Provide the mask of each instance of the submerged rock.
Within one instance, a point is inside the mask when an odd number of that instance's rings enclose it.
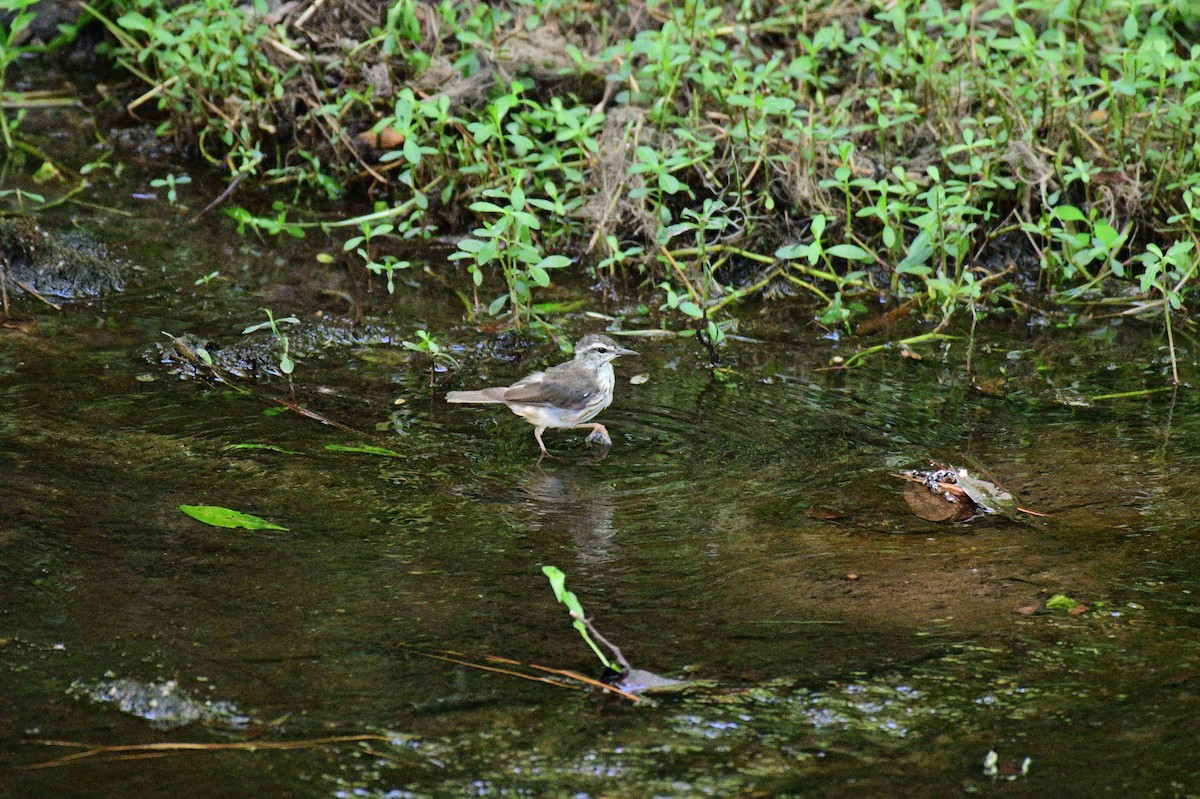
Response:
[[[628,693],[637,694],[677,690],[690,684],[684,681],[668,678],[642,669],[630,668],[621,674],[619,678],[613,685],[617,688]]]
[[[185,726],[197,721],[232,728],[245,728],[250,722],[249,717],[239,714],[236,706],[228,702],[216,702],[193,699],[178,689],[177,682],[145,683],[130,679],[112,679],[92,682],[74,681],[67,693],[99,703],[114,705],[120,711],[148,720],[155,729],[171,729]]]

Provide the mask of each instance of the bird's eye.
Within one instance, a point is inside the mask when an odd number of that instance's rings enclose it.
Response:
[[[611,351],[606,347],[600,346],[602,347],[597,348],[597,352],[601,354],[606,354]]]

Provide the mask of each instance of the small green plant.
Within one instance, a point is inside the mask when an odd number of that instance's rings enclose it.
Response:
[[[42,195],[20,189],[5,189],[0,191],[0,199],[13,198],[16,202],[19,212],[22,214],[26,213],[26,203],[31,202],[43,205],[46,201]]]
[[[299,324],[299,320],[293,316],[276,319],[269,308],[261,308],[267,317],[267,321],[248,326],[242,331],[243,335],[249,334],[260,330],[269,328],[279,348],[279,369],[285,375],[291,376],[296,364],[290,355],[290,339],[280,326],[284,324]]]
[[[798,277],[797,281],[823,299],[828,304],[818,317],[821,324],[848,327],[851,313],[866,309],[860,302],[852,302],[844,298],[850,288],[861,289],[866,272],[862,270],[839,272],[834,265],[834,259],[841,259],[850,263],[870,261],[872,256],[857,245],[845,243],[826,246],[824,236],[829,220],[822,214],[817,214],[811,219],[809,232],[812,241],[804,244],[786,245],[778,249],[775,254],[778,259],[793,262],[789,268],[807,277],[816,277],[834,284],[835,292],[832,297]],[[801,262],[807,262],[807,268]]]
[[[543,256],[534,240],[534,232],[540,229],[541,223],[535,215],[526,209],[527,205],[543,208],[549,201],[536,198],[528,198],[520,185],[522,174],[517,174],[516,186],[510,190],[492,189],[484,191],[484,196],[502,201],[502,205],[486,200],[470,204],[470,210],[493,217],[484,221],[483,226],[472,231],[472,236],[458,241],[458,251],[449,257],[453,260],[466,260],[476,289],[484,283],[484,266],[498,264],[508,290],[492,300],[487,309],[488,315],[497,316],[507,307],[514,325],[520,327],[535,322],[546,324],[536,311],[533,299],[533,287],[549,287],[551,280],[549,271],[570,265],[570,259],[560,255]]]
[[[1149,243],[1138,259],[1144,268],[1140,278],[1140,287],[1143,294],[1150,296],[1152,292],[1158,294],[1161,299],[1161,309],[1168,341],[1172,372],[1172,380],[1175,385],[1180,384],[1171,316],[1172,311],[1178,311],[1182,305],[1182,289],[1195,275],[1200,262],[1190,255],[1194,247],[1194,241],[1176,241],[1165,253],[1157,244]]]
[[[177,202],[177,187],[191,183],[191,177],[186,174],[176,175],[168,173],[165,178],[158,178],[150,180],[150,185],[155,188],[161,188],[165,187],[167,190],[166,194],[169,205],[175,206]]]
[[[403,340],[401,345],[407,350],[428,355],[431,359],[430,366],[430,379],[432,384],[434,372],[437,368],[454,368],[458,367],[458,361],[448,352],[446,348],[429,335],[427,330],[419,328],[415,330],[417,341]]]
[[[6,101],[0,108],[0,131],[5,145],[10,151],[14,146],[14,132],[20,121],[20,111],[13,120],[8,119],[10,95],[8,88],[7,75],[9,67],[24,54],[37,48],[20,44],[27,36],[28,29],[36,15],[33,7],[39,0],[0,0],[0,16],[12,16],[0,25],[0,96]]]
[[[375,225],[368,221],[363,221],[360,226],[361,234],[348,239],[342,248],[346,252],[354,251],[364,262],[365,268],[373,274],[386,276],[388,293],[393,294],[395,289],[394,276],[396,272],[411,267],[410,262],[398,259],[390,255],[375,256],[372,251],[372,240],[391,236],[397,227],[390,222],[381,222]]]
[[[566,606],[573,620],[573,626],[592,650],[605,668],[616,672],[621,671],[601,650],[588,632],[597,633],[586,616],[580,602],[574,593],[565,589],[565,574],[556,567],[547,565],[541,568],[548,579],[557,600]],[[622,664],[627,670],[629,664]]]
[[[267,25],[268,7],[265,0],[244,4],[238,0],[198,0],[171,5],[154,0],[128,0],[115,4],[116,11],[124,11],[114,22],[96,6],[84,3],[84,8],[103,23],[116,40],[117,61],[152,88],[130,107],[152,100],[171,114],[158,132],[176,132],[194,136],[201,155],[212,162],[227,165],[232,173],[255,173],[264,158],[264,139],[274,132],[273,112],[285,103],[285,84],[298,70],[294,56],[276,62],[271,53],[296,53],[282,26]]]
[[[205,275],[201,276],[194,281],[195,286],[207,286],[214,280],[218,279],[220,276],[220,271],[215,270]]]

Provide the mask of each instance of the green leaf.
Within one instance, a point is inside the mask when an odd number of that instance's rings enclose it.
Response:
[[[571,261],[566,256],[558,255],[553,255],[543,258],[536,266],[543,269],[549,269],[562,268],[570,265]]]
[[[789,113],[795,108],[795,103],[792,99],[783,97],[766,97],[763,102],[762,106],[764,113],[776,115]]]
[[[507,294],[502,294],[493,300],[488,307],[488,312],[489,316],[496,316],[505,305],[509,298]]]
[[[847,244],[841,244],[830,247],[826,252],[830,255],[850,260],[869,262],[873,260],[872,256],[864,249],[855,245]]]
[[[703,310],[695,302],[689,301],[683,301],[678,306],[680,311],[695,319],[703,318]]]
[[[573,627],[577,630],[605,667],[610,669],[617,670],[610,660],[603,653],[589,635],[584,621],[585,615],[583,608],[574,593],[565,589],[565,576],[563,572],[554,566],[543,566],[542,570],[549,580],[553,591],[558,601],[565,605],[574,619]]]
[[[684,184],[676,178],[668,173],[664,172],[659,174],[659,185],[662,190],[669,194],[674,194],[679,192],[685,188]]]
[[[564,602],[565,590],[565,575],[561,570],[554,566],[543,566],[542,570],[549,580],[557,601]]]
[[[1077,207],[1070,205],[1062,205],[1053,208],[1053,215],[1063,221],[1086,221],[1086,216]]]
[[[1055,610],[1070,611],[1081,603],[1067,595],[1057,594],[1049,599],[1046,603],[1047,610]]]
[[[1126,18],[1123,25],[1123,35],[1126,41],[1131,43],[1137,38],[1139,30],[1138,23],[1136,16],[1131,13]]]
[[[1095,223],[1093,227],[1093,234],[1100,243],[1107,249],[1112,249],[1114,244],[1120,236],[1119,232],[1104,220],[1100,220]]]
[[[530,278],[539,286],[544,288],[549,286],[551,281],[547,272],[537,264],[529,267],[527,271]]]
[[[150,21],[140,13],[130,12],[119,17],[116,22],[120,26],[128,30],[134,30],[149,33],[152,26]]]
[[[774,254],[776,258],[783,260],[790,260],[799,259],[807,257],[812,246],[808,244],[795,244],[793,245],[786,245],[778,248]]]
[[[179,509],[186,514],[208,525],[223,528],[242,528],[252,530],[273,530],[288,531],[286,528],[252,515],[218,506],[200,505],[180,505]]]
[[[301,453],[273,445],[256,443],[238,443],[225,446],[223,450],[227,451],[240,450],[262,450],[276,452],[291,455],[300,455]]]
[[[902,274],[929,275],[932,270],[926,265],[933,252],[933,245],[928,232],[922,231],[914,240],[906,256],[896,267],[896,272]]]
[[[412,165],[418,164],[421,158],[421,150],[414,137],[409,136],[405,141],[403,147],[404,158]]]
[[[333,452],[375,455],[389,457],[406,457],[402,454],[393,450],[381,447],[370,445],[349,445],[327,444],[324,449]]]

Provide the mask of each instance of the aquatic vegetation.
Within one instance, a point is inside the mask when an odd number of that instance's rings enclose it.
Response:
[[[953,6],[908,0],[867,8],[834,3],[723,4],[702,0],[605,5],[586,11],[555,0],[393,2],[356,15],[307,4],[277,9],[225,0],[194,0],[170,8],[160,0],[117,0],[105,11],[92,9],[112,37],[112,57],[143,85],[127,108],[155,105],[165,116],[158,130],[187,142],[236,182],[248,177],[291,190],[291,203],[276,198],[270,213],[234,205],[226,209],[243,229],[271,235],[353,227],[344,249],[396,291],[395,274],[410,264],[390,252],[405,239],[455,232],[457,269],[438,275],[467,298],[468,314],[545,334],[562,306],[541,301],[563,269],[656,293],[657,325],[699,338],[715,358],[745,299],[806,296],[820,325],[851,330],[881,298],[908,308],[921,332],[941,333],[961,315],[1038,311],[1079,318],[1109,306],[1162,323],[1173,355],[1177,321],[1197,279],[1190,257],[1200,236],[1200,105],[1196,6],[1133,0],[1076,7],[1048,0]],[[366,193],[375,212],[313,222],[310,211],[332,198],[359,199]]]
[[[588,630],[595,632],[583,609],[581,604],[575,594],[565,588],[565,574],[557,567],[546,565],[541,568],[548,579],[557,600],[566,606],[573,620],[573,626],[597,657],[604,668],[614,672],[619,672],[621,667],[629,669],[622,656],[620,665],[609,659],[594,641]]]
[[[157,188],[165,188],[168,203],[173,206],[177,204],[178,196],[178,186],[185,185],[191,183],[191,177],[186,174],[178,175],[169,173],[163,178],[157,178],[150,181],[151,186]]]
[[[269,329],[278,347],[279,369],[285,375],[290,376],[294,370],[295,363],[290,354],[291,350],[291,343],[290,339],[281,326],[285,324],[299,324],[299,320],[293,316],[276,318],[270,308],[262,308],[267,317],[267,321],[247,326],[242,332],[243,336],[264,329]]]

